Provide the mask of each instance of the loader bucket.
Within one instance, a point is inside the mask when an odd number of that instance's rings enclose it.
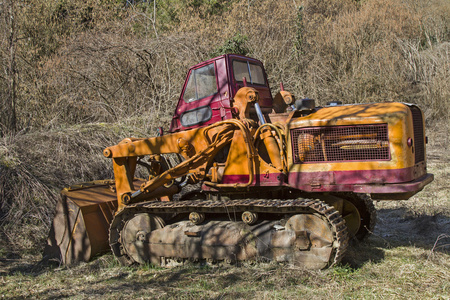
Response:
[[[44,252],[44,259],[58,259],[62,263],[68,265],[82,261],[88,261],[96,255],[110,251],[108,239],[110,224],[117,209],[117,201],[116,194],[113,189],[114,185],[114,181],[98,181],[85,183],[62,190],[60,199],[57,204],[56,212]]]

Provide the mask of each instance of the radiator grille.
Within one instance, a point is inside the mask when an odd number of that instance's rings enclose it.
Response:
[[[410,108],[412,115],[413,120],[414,140],[414,146],[415,162],[416,164],[425,160],[425,149],[424,140],[423,119],[422,114],[419,108],[415,106],[410,106]]]
[[[293,151],[294,164],[303,163],[337,162],[348,161],[360,161],[383,160],[389,160],[390,156],[387,124],[377,124],[373,125],[343,126],[300,128],[291,130],[291,135]]]

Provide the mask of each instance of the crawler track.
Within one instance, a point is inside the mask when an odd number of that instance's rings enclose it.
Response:
[[[127,252],[125,248],[122,244],[122,232],[128,220],[139,214],[146,213],[156,216],[166,214],[184,214],[192,212],[202,212],[200,213],[228,215],[230,220],[234,220],[236,215],[240,219],[239,213],[246,211],[255,212],[261,214],[277,214],[286,215],[309,214],[318,216],[327,223],[328,230],[331,232],[333,239],[331,245],[333,249],[329,257],[327,266],[330,267],[339,262],[345,254],[348,243],[348,237],[347,228],[344,221],[341,216],[334,208],[319,200],[315,199],[290,199],[286,200],[262,199],[247,199],[243,200],[230,200],[226,201],[218,200],[195,200],[168,202],[153,201],[131,205],[124,209],[116,215],[111,225],[110,232],[110,244],[113,252],[122,264],[131,264],[136,262]]]

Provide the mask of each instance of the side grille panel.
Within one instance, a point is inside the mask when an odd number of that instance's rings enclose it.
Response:
[[[425,151],[424,140],[423,119],[422,114],[419,108],[415,106],[410,106],[410,108],[412,115],[413,120],[414,138],[414,144],[415,164],[416,164],[425,160]]]
[[[342,126],[299,128],[291,130],[291,135],[294,158],[294,164],[305,163],[338,162],[349,161],[390,160],[390,155],[387,124],[376,124],[374,125]]]

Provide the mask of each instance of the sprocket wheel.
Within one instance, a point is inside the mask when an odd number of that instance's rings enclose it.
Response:
[[[345,200],[342,215],[344,220],[346,220],[347,226],[349,230],[350,235],[361,241],[367,239],[373,231],[376,223],[376,210],[373,203],[372,199],[368,195],[364,194],[345,193],[335,195]]]

